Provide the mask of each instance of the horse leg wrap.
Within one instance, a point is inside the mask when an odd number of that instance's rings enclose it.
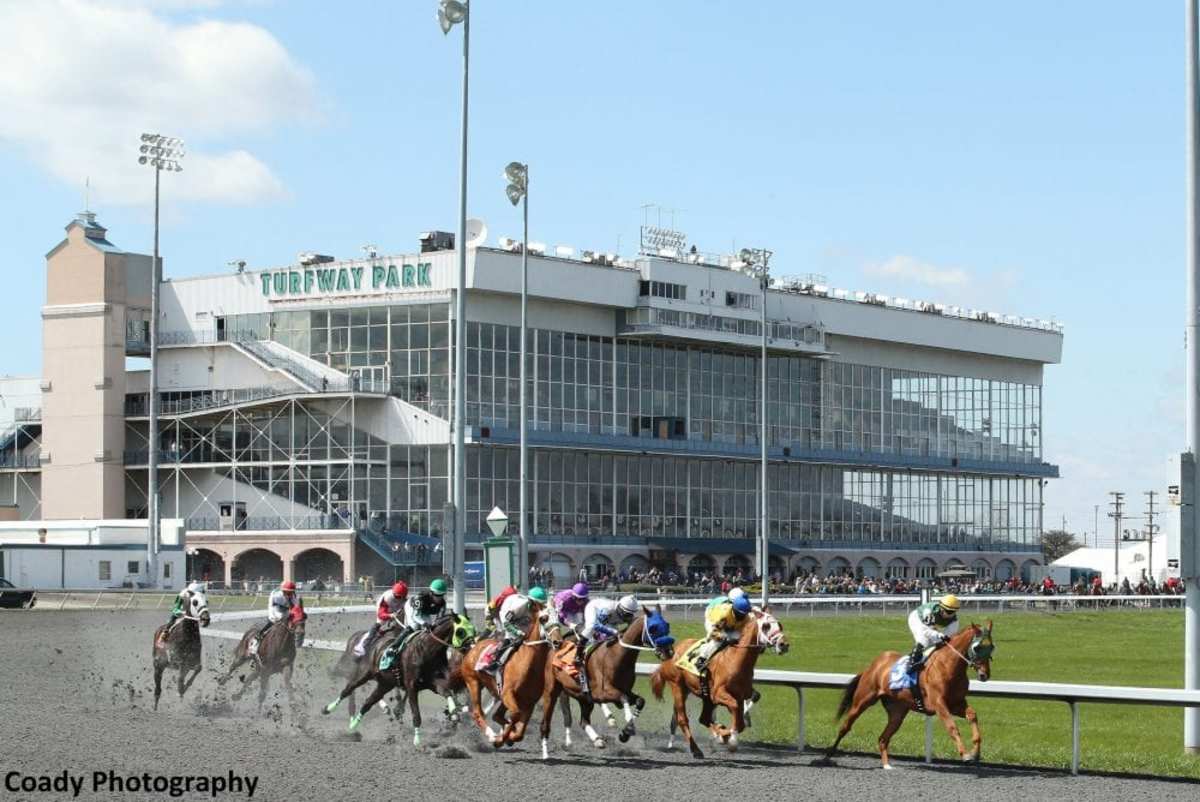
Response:
[[[585,724],[584,729],[589,738],[595,747],[600,748],[604,748],[604,741],[592,726],[591,724]]]
[[[549,757],[548,738],[542,738],[541,741],[542,759],[546,761]]]
[[[611,708],[607,703],[601,703],[600,708],[602,713],[605,717],[608,725],[611,727],[616,727],[616,721]]]
[[[361,723],[363,718],[363,713],[357,713],[351,717],[348,729],[351,732],[355,731]]]
[[[337,708],[342,700],[340,697],[327,704],[323,709],[323,713],[328,714],[333,713]]]
[[[569,728],[564,731],[564,746],[569,748],[572,744],[571,733]]]
[[[413,734],[413,746],[420,746],[421,741],[420,728],[418,727],[414,727]]]

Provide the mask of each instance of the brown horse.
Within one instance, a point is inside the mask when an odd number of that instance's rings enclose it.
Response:
[[[605,748],[605,741],[591,725],[591,714],[596,704],[619,703],[624,706],[626,724],[619,734],[619,740],[624,744],[635,732],[635,722],[645,705],[645,699],[633,692],[639,651],[655,652],[661,660],[671,659],[673,641],[660,607],[655,610],[643,607],[643,615],[634,620],[620,637],[599,646],[586,657],[585,669],[588,673],[590,699],[582,691],[578,678],[570,668],[574,666],[575,643],[569,642],[560,647],[546,665],[546,682],[542,697],[543,713],[540,730],[543,760],[548,758],[548,743],[553,711],[559,696],[564,692],[579,703],[583,729],[596,748]],[[569,699],[563,701],[565,728],[570,729]]]
[[[974,624],[953,636],[943,648],[939,648],[928,658],[918,674],[918,683],[926,715],[936,715],[941,719],[964,761],[979,761],[981,738],[976,712],[966,702],[969,685],[967,670],[974,667],[981,681],[987,681],[990,674],[990,658],[994,648],[991,634],[992,622],[988,621],[985,629]],[[902,655],[894,651],[885,651],[866,670],[855,676],[847,685],[837,712],[837,719],[845,718],[835,741],[826,753],[826,760],[831,758],[857,718],[876,701],[881,701],[888,715],[888,721],[879,738],[878,744],[884,769],[891,769],[888,751],[889,742],[910,711],[918,710],[915,697],[910,689],[894,690],[889,689],[889,677],[892,668]],[[953,717],[966,718],[971,727],[973,750],[967,754]]]
[[[686,738],[693,757],[701,760],[704,756],[695,741],[689,723],[686,704],[689,693],[701,698],[702,708],[699,721],[731,751],[736,751],[738,734],[745,729],[744,704],[753,698],[753,671],[759,655],[770,647],[778,654],[786,653],[789,645],[779,622],[769,611],[754,609],[737,642],[717,653],[708,663],[709,691],[707,696],[703,695],[700,678],[695,674],[678,666],[677,662],[695,642],[693,638],[678,643],[673,658],[663,663],[651,676],[651,688],[656,698],[662,699],[664,687],[670,684],[674,700],[674,717],[671,724],[671,739],[667,748],[673,747],[674,731],[677,726]],[[730,712],[732,727],[716,724],[713,714],[716,704],[724,707]]]
[[[550,641],[543,637],[540,617],[535,615],[525,639],[503,668],[502,689],[498,693],[494,677],[490,673],[475,669],[480,657],[491,644],[498,644],[495,639],[480,640],[467,652],[458,668],[452,673],[449,688],[453,690],[465,685],[469,695],[473,720],[496,749],[522,740],[532,713],[543,692],[546,679],[546,665],[550,651]],[[481,694],[485,687],[495,699],[485,712],[482,705]],[[498,734],[486,721],[488,714],[502,728]]]
[[[170,624],[158,627],[154,634],[152,653],[154,672],[154,709],[157,710],[162,690],[162,675],[167,667],[178,669],[178,692],[181,699],[202,668],[200,626],[209,626],[210,618],[205,594],[198,592],[192,594],[187,608],[179,618]],[[184,680],[189,671],[191,676]]]
[[[244,663],[252,662],[251,672],[242,685],[233,695],[233,700],[239,700],[254,679],[259,681],[258,705],[260,709],[266,697],[270,676],[281,672],[289,703],[292,699],[292,688],[291,681],[296,655],[304,640],[307,615],[300,602],[291,608],[287,619],[276,623],[259,639],[255,653],[251,653],[250,644],[258,635],[261,628],[257,623],[247,630],[235,649],[232,664],[219,682],[223,686]]]

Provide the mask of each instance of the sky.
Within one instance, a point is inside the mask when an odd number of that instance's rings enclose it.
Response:
[[[1005,4],[674,0],[610,0],[604,3],[472,0],[469,213],[486,221],[492,236],[519,235],[520,218],[504,197],[503,166],[514,159],[529,162],[531,239],[633,255],[643,219],[676,227],[703,251],[771,247],[778,274],[823,273],[833,285],[1059,321],[1065,326],[1063,361],[1044,372],[1044,449],[1063,474],[1046,488],[1045,524],[1091,535],[1098,503],[1102,543],[1113,535],[1104,514],[1108,491],[1123,490],[1136,514],[1147,490],[1166,490],[1168,455],[1184,448],[1185,114],[1183,3],[1013,0]],[[37,375],[45,255],[86,200],[120,248],[148,253],[152,244],[152,173],[136,164],[138,133],[149,129],[187,140],[184,173],[163,175],[162,252],[171,277],[220,272],[238,258],[253,268],[287,265],[303,250],[356,258],[367,243],[386,253],[412,252],[423,229],[454,230],[457,210],[462,51],[459,29],[444,37],[435,22],[436,0],[328,3],[321,0],[0,0],[0,217],[8,252],[0,373]]]

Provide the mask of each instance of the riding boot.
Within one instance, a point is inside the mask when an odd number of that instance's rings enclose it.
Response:
[[[909,656],[909,669],[910,673],[915,672],[922,664],[925,648],[922,644],[919,643],[914,646],[912,651]]]
[[[925,713],[925,709],[922,695],[920,687],[920,682],[919,671],[922,665],[922,661],[925,647],[919,643],[914,646],[913,652],[910,654],[909,673],[914,676],[915,681],[910,689],[912,694],[917,712],[921,713]]]
[[[584,698],[589,701],[591,699],[588,681],[586,663],[586,642],[582,642],[577,645],[575,660],[575,667],[578,673],[578,682]]]

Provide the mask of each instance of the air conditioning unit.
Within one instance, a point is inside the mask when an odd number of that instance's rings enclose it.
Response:
[[[570,246],[564,246],[560,245],[555,247],[555,256],[559,258],[572,259],[575,254],[575,249]]]
[[[539,242],[530,242],[528,246],[530,254],[541,255],[545,255],[546,249],[546,244]]]
[[[514,253],[520,253],[522,246],[521,242],[508,237],[501,237],[498,241],[499,248],[506,251]]]
[[[330,255],[319,254],[314,252],[300,252],[297,257],[297,261],[302,266],[309,266],[319,264],[325,264],[334,262],[335,258]]]
[[[424,253],[454,250],[455,246],[455,236],[452,232],[436,231],[422,232],[418,237],[420,245],[420,252]]]

